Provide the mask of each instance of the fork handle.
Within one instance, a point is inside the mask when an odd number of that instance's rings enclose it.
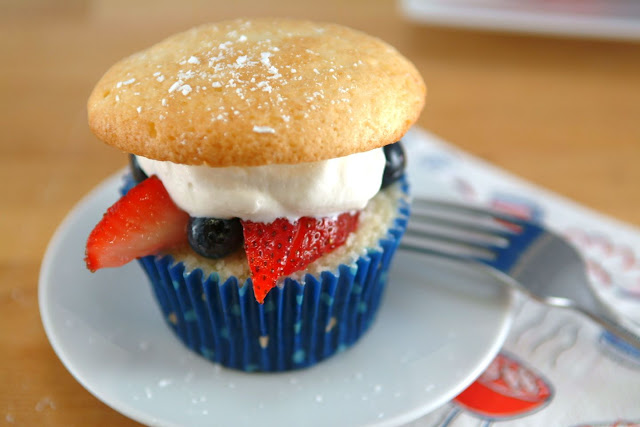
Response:
[[[589,317],[615,336],[634,348],[638,352],[640,352],[640,335],[632,330],[631,328],[624,325],[625,320],[616,315],[607,307],[600,303],[598,306],[590,309],[583,307],[575,307],[580,311]]]

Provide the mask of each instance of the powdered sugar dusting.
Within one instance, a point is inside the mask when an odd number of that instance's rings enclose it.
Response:
[[[119,88],[126,85],[129,85],[135,82],[136,79],[134,78],[130,78],[130,79],[123,81],[121,81],[116,84],[116,88]]]
[[[262,81],[257,84],[257,87],[262,89],[263,91],[271,93],[272,92],[272,88],[270,84],[266,81]]]
[[[168,91],[170,93],[171,93],[178,89],[183,83],[181,80],[179,80],[172,84]]]
[[[154,114],[159,121],[170,116],[189,114],[184,99],[197,99],[210,121],[230,122],[231,118],[241,116],[244,111],[268,111],[265,121],[252,127],[254,133],[275,134],[279,129],[292,127],[296,119],[304,119],[323,113],[328,105],[347,104],[342,108],[345,115],[349,115],[354,84],[350,74],[361,74],[368,62],[363,62],[356,53],[348,58],[325,55],[323,45],[331,45],[331,40],[318,44],[313,41],[313,37],[327,37],[323,27],[310,28],[301,34],[280,26],[266,31],[252,29],[252,22],[233,23],[226,32],[222,27],[210,27],[216,35],[211,37],[200,37],[194,32],[172,48],[178,54],[172,62],[167,63],[164,55],[157,55],[159,63],[153,65],[154,55],[143,53],[138,57],[148,63],[149,74],[128,74],[114,85],[118,92],[113,93],[117,102],[130,87],[151,83],[162,96],[148,100],[159,105],[146,104],[143,96],[136,100],[137,113]],[[135,93],[144,95],[147,91],[138,86]],[[256,40],[256,34],[261,34],[262,39]]]
[[[38,412],[42,412],[46,409],[50,409],[55,410],[56,406],[54,402],[50,397],[46,396],[38,401],[35,406],[35,410]]]
[[[275,129],[271,128],[273,127],[265,126],[254,126],[253,129],[254,132],[259,133],[268,133],[273,134],[275,133]]]
[[[270,59],[268,58],[270,58],[272,54],[269,52],[261,52],[260,57],[261,55],[260,61],[264,66],[269,67],[271,66]]]

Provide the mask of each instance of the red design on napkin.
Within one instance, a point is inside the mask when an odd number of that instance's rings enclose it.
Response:
[[[509,418],[522,415],[541,408],[551,400],[553,393],[551,385],[541,376],[514,358],[503,353],[500,353],[481,376],[464,391],[453,400],[464,408],[481,416],[492,419],[503,418]]]

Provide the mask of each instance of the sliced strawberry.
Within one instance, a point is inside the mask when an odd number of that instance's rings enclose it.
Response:
[[[121,266],[136,258],[148,255],[187,243],[186,227],[190,216],[177,207],[170,197],[162,183],[155,175],[138,184],[112,206],[107,211],[91,233],[87,241],[85,262],[89,270],[95,271],[101,268]]]
[[[319,218],[304,217],[293,223],[284,218],[280,218],[270,223],[263,223],[248,221],[243,221],[244,246],[252,275],[253,288],[256,299],[262,304],[266,295],[276,284],[277,279],[303,269],[322,255],[330,252],[345,243],[348,236],[357,226],[359,214],[344,213],[336,217]]]

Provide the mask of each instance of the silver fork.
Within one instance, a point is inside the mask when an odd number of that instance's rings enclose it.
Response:
[[[640,336],[623,323],[631,322],[620,317],[600,301],[593,291],[586,273],[586,266],[579,252],[564,239],[535,223],[497,211],[448,201],[432,199],[415,199],[412,205],[412,212],[407,231],[400,244],[400,248],[434,256],[481,265],[487,268],[494,274],[532,298],[548,305],[573,309],[589,317],[614,335],[640,351]]]

